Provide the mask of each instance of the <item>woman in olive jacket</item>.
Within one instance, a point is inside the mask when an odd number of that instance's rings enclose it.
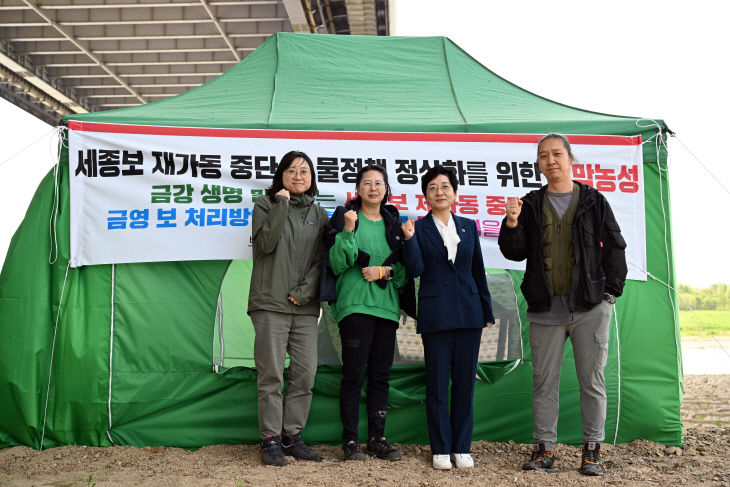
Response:
[[[302,441],[301,432],[306,423],[310,407],[317,363],[317,327],[319,315],[319,285],[321,241],[322,230],[328,220],[327,212],[313,201],[316,191],[315,172],[310,158],[302,152],[291,151],[283,157],[266,194],[258,198],[254,206],[252,228],[253,264],[248,309],[255,330],[254,357],[257,371],[259,432],[262,440],[262,459],[265,464],[281,466],[288,464],[284,454],[303,460],[321,461],[321,456],[312,450]],[[282,399],[285,362],[287,351],[290,359],[286,397]]]

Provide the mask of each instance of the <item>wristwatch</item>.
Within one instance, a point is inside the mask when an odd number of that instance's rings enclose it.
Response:
[[[609,293],[604,293],[603,298],[603,300],[607,301],[610,304],[615,304],[616,300],[616,297],[613,295]]]

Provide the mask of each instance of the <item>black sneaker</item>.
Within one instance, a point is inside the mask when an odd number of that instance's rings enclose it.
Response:
[[[522,470],[526,470],[541,471],[550,473],[554,473],[558,471],[555,450],[546,450],[543,443],[538,444],[538,450],[533,451],[531,454],[531,460],[523,464]]]
[[[320,462],[322,461],[322,456],[318,453],[310,449],[310,448],[302,441],[301,432],[291,436],[287,435],[282,435],[282,443],[281,447],[284,454],[295,458],[301,460]]]
[[[347,461],[351,460],[354,461],[362,461],[366,459],[366,457],[361,451],[360,445],[357,441],[349,440],[344,443],[342,447],[344,454],[344,460]]]
[[[264,465],[285,466],[289,463],[285,458],[282,452],[281,445],[281,439],[279,435],[273,435],[262,440],[261,444],[262,452],[261,454]]]
[[[590,443],[585,443],[582,449],[582,460],[579,472],[584,475],[591,476],[603,476],[604,472],[604,467],[600,457],[600,443],[596,442],[592,442]]]
[[[369,455],[374,456],[380,459],[391,461],[395,461],[401,459],[401,455],[399,450],[388,444],[388,443],[385,437],[370,437],[368,441],[366,450]]]

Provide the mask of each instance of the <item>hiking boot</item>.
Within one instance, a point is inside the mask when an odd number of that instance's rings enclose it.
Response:
[[[322,462],[322,456],[308,447],[303,441],[300,432],[292,436],[286,435],[282,435],[282,443],[281,447],[284,454],[295,458],[301,460],[317,462]]]
[[[366,451],[369,455],[374,456],[380,459],[391,461],[398,461],[401,457],[399,450],[388,444],[388,443],[385,437],[372,437],[368,439]]]
[[[582,449],[582,460],[579,472],[584,475],[591,476],[602,476],[604,473],[604,467],[600,457],[600,443],[596,442],[591,442],[589,443],[585,443]]]
[[[281,446],[281,437],[278,435],[274,435],[263,439],[261,443],[262,452],[261,454],[264,465],[283,466],[288,465],[288,461],[284,457]]]
[[[531,460],[523,464],[522,470],[528,470],[541,471],[550,473],[554,473],[558,471],[556,459],[556,455],[554,450],[546,450],[543,443],[538,444],[538,450],[533,451],[531,454]]]
[[[366,456],[361,452],[360,445],[357,441],[349,440],[344,443],[342,447],[344,454],[344,460],[347,461],[351,460],[354,461],[362,461],[366,459]]]

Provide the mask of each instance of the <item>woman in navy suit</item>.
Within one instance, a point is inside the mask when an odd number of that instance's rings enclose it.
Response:
[[[422,190],[431,209],[428,215],[415,223],[409,220],[402,227],[406,241],[404,261],[408,275],[421,278],[419,291],[417,330],[423,340],[427,380],[426,390],[427,406],[427,418],[434,468],[445,470],[451,469],[451,455],[458,469],[474,467],[470,449],[473,426],[473,395],[480,342],[483,327],[492,325],[494,321],[479,239],[474,221],[451,213],[451,207],[456,197],[458,183],[454,170],[436,165],[421,178]],[[449,380],[451,380],[451,412],[448,398]]]

